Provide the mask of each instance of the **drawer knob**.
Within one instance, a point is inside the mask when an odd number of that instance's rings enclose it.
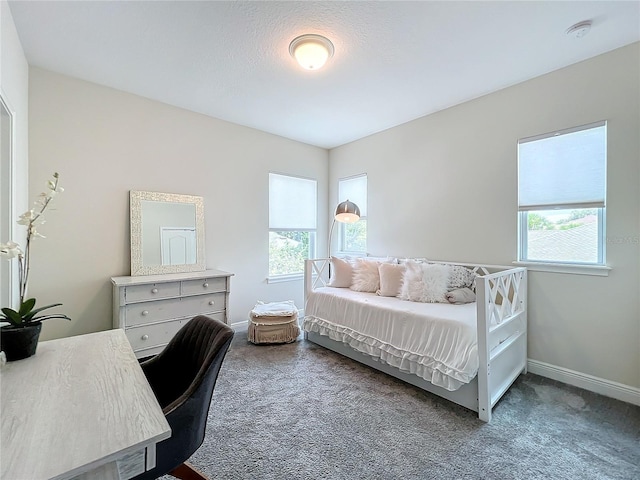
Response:
[[[209,300],[209,305],[212,305],[210,306],[214,305],[215,302],[212,300],[210,302]]]
[[[205,282],[203,285],[204,288],[208,288],[209,284]]]
[[[154,294],[158,293],[158,289],[157,288],[153,288],[151,291],[152,294]]]
[[[143,334],[145,335],[142,335],[141,340],[145,341],[148,340],[149,336],[147,334]]]
[[[150,313],[146,310],[144,310],[141,312],[142,316],[146,316]]]

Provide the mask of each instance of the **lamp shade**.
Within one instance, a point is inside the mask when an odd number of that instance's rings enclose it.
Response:
[[[357,222],[360,218],[360,209],[356,204],[352,202],[347,199],[347,200],[340,203],[337,207],[335,213],[335,220],[344,223],[352,223]]]

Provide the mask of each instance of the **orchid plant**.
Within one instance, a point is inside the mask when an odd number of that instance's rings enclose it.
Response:
[[[9,323],[12,327],[23,328],[32,323],[54,318],[71,320],[67,315],[57,313],[41,314],[42,311],[61,305],[60,303],[49,305],[35,309],[36,302],[35,298],[26,298],[29,277],[32,240],[36,238],[46,238],[36,229],[45,222],[44,214],[53,199],[57,194],[65,191],[59,184],[59,173],[53,173],[53,180],[48,180],[48,191],[40,194],[38,198],[34,203],[34,207],[21,215],[17,223],[28,227],[24,252],[17,243],[11,241],[0,244],[0,256],[10,260],[16,258],[18,262],[19,294],[19,307],[17,311],[7,307],[1,309],[0,321]]]

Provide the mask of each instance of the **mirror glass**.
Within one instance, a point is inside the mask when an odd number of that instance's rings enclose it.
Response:
[[[142,275],[201,271],[205,270],[204,245],[204,203],[202,197],[186,195],[139,191],[130,191],[131,242],[131,275]]]

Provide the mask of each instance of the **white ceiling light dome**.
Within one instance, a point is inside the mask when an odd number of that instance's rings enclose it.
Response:
[[[334,46],[330,40],[323,36],[315,34],[307,34],[296,37],[290,44],[289,51],[291,56],[295,58],[302,67],[309,70],[316,70],[322,67],[328,59],[332,57],[334,53]]]

